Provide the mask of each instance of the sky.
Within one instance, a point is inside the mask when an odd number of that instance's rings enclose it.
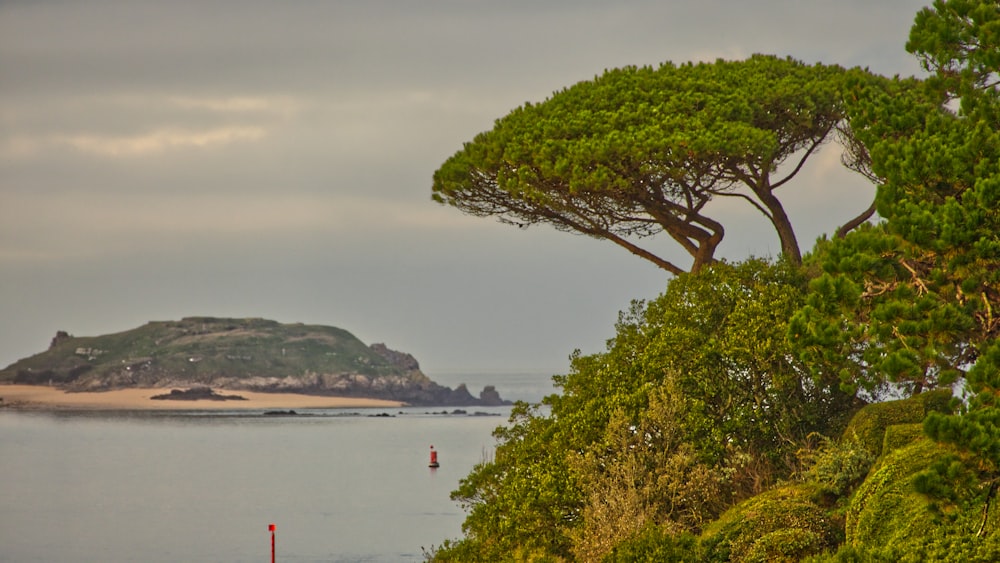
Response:
[[[610,243],[537,226],[523,230],[467,215],[431,201],[431,177],[440,164],[493,122],[525,102],[540,102],[558,90],[616,67],[742,58],[763,53],[900,75],[922,75],[918,63],[903,47],[915,14],[928,1],[888,0],[511,1],[449,0],[266,1],[262,0],[0,0],[0,367],[45,350],[58,329],[80,337],[124,331],[152,321],[195,316],[253,317],[343,327],[368,344],[379,342],[414,355],[426,374],[530,372],[567,373],[571,352],[602,352],[619,314],[634,299],[652,299],[666,288],[668,274]],[[875,190],[866,180],[840,167],[837,147],[828,145],[781,194],[803,249],[867,207]],[[763,216],[744,205],[717,208],[728,232],[718,255],[733,260],[778,253],[777,237]],[[662,239],[655,244],[665,257],[688,264],[683,251]]]

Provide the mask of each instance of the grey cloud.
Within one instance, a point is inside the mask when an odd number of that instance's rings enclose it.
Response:
[[[520,231],[438,206],[429,200],[431,174],[445,158],[514,107],[616,66],[773,53],[906,75],[919,69],[902,45],[920,1],[763,0],[744,2],[583,1],[501,2],[460,0],[333,2],[92,0],[0,3],[0,296],[0,365],[41,350],[57,329],[84,335],[121,330],[151,320],[198,314],[254,316],[338,325],[413,353],[430,369],[562,369],[573,347],[595,352],[610,334],[616,313],[633,298],[653,297],[666,283],[663,273],[607,243],[537,228]],[[840,169],[816,161],[802,173],[811,175],[789,199],[802,246],[841,223],[873,189]],[[751,211],[733,209],[727,214],[726,256],[773,254],[778,246],[764,220]]]

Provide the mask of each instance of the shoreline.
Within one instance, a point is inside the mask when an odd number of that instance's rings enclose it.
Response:
[[[316,408],[393,408],[407,406],[404,402],[378,399],[311,395],[288,393],[272,393],[236,390],[214,389],[217,393],[243,396],[247,400],[152,400],[152,396],[170,393],[171,388],[132,388],[94,392],[67,392],[57,387],[15,384],[0,384],[0,409],[19,410],[242,410]]]

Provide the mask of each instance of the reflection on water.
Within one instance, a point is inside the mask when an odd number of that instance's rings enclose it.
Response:
[[[507,421],[509,407],[464,409],[483,416],[429,414],[443,409],[414,408],[362,410],[300,409],[301,416],[265,416],[241,411],[54,413],[0,411],[0,561],[37,562],[67,561],[90,562],[263,561],[270,555],[269,523],[275,523],[279,561],[421,561],[423,548],[460,535],[464,513],[448,496],[474,465],[493,452],[492,430]],[[467,382],[474,393],[485,384],[495,384],[504,396],[536,401],[551,391],[547,376],[533,376],[520,389],[496,378]],[[428,469],[430,444],[439,452],[440,469]]]

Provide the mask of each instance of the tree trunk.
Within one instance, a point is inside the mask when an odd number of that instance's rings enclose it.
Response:
[[[778,234],[782,249],[782,255],[796,265],[802,265],[802,257],[792,225],[780,202],[773,194],[769,186],[764,186],[753,189],[760,201],[770,212],[769,218]]]

